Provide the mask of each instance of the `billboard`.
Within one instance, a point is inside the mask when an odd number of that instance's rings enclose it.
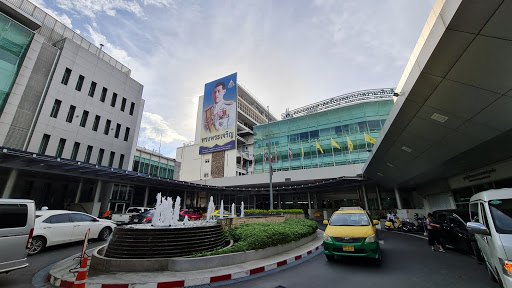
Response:
[[[237,107],[237,73],[235,73],[206,84],[205,85],[202,112],[202,121],[201,140],[199,150],[199,154],[206,154],[225,150],[236,149],[236,143]]]

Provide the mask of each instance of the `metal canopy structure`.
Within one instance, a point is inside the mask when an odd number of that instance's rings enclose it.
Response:
[[[251,195],[258,194],[268,194],[269,188],[249,187],[222,187],[205,185],[151,176],[146,174],[87,163],[24,151],[12,149],[4,147],[0,147],[0,167],[38,172],[93,179],[137,185],[144,185],[168,189],[172,191],[187,192],[204,192],[212,194],[241,194],[246,193]],[[357,177],[338,177],[340,178],[322,180],[315,183],[311,183],[302,185],[274,187],[275,193],[325,193],[363,184],[369,182],[369,180]]]
[[[399,95],[382,131],[373,153],[365,164],[364,175],[387,187],[413,187],[432,180],[462,174],[512,157],[512,150],[507,147],[512,140],[512,30],[505,27],[512,27],[512,2],[499,0],[477,1],[464,0],[454,1],[444,1],[438,0],[434,7],[397,88]]]

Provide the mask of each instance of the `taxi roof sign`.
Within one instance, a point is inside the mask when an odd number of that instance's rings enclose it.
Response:
[[[360,207],[340,207],[338,211],[351,210],[364,210]]]

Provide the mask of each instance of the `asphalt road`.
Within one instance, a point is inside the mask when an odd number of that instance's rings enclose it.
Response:
[[[289,265],[270,271],[266,275],[243,278],[248,280],[222,285],[213,285],[209,287],[249,287],[253,288],[324,287],[367,287],[392,288],[403,287],[426,288],[439,287],[462,288],[483,287],[498,288],[497,284],[491,282],[484,266],[469,256],[449,249],[447,253],[432,252],[426,240],[412,236],[400,234],[393,232],[381,231],[380,236],[383,252],[383,262],[380,267],[359,259],[343,259],[332,262],[327,261],[323,252],[297,265]]]
[[[66,258],[80,253],[82,249],[82,242],[76,242],[67,244],[52,246],[47,248],[40,253],[33,256],[29,256],[28,259],[29,266],[22,269],[12,271],[6,274],[0,274],[0,287],[5,288],[29,288],[34,287],[32,284],[32,279],[36,273],[54,263]],[[88,249],[100,246],[106,243],[105,241],[91,240],[88,245]]]

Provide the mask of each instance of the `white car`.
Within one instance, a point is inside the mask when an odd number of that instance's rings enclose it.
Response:
[[[36,217],[33,236],[29,249],[28,254],[33,255],[41,251],[46,247],[69,242],[79,241],[83,241],[85,237],[86,232],[90,227],[90,233],[89,238],[97,238],[101,240],[107,240],[116,226],[112,221],[97,218],[87,214],[79,212],[63,210],[48,210],[44,211],[36,211]]]

